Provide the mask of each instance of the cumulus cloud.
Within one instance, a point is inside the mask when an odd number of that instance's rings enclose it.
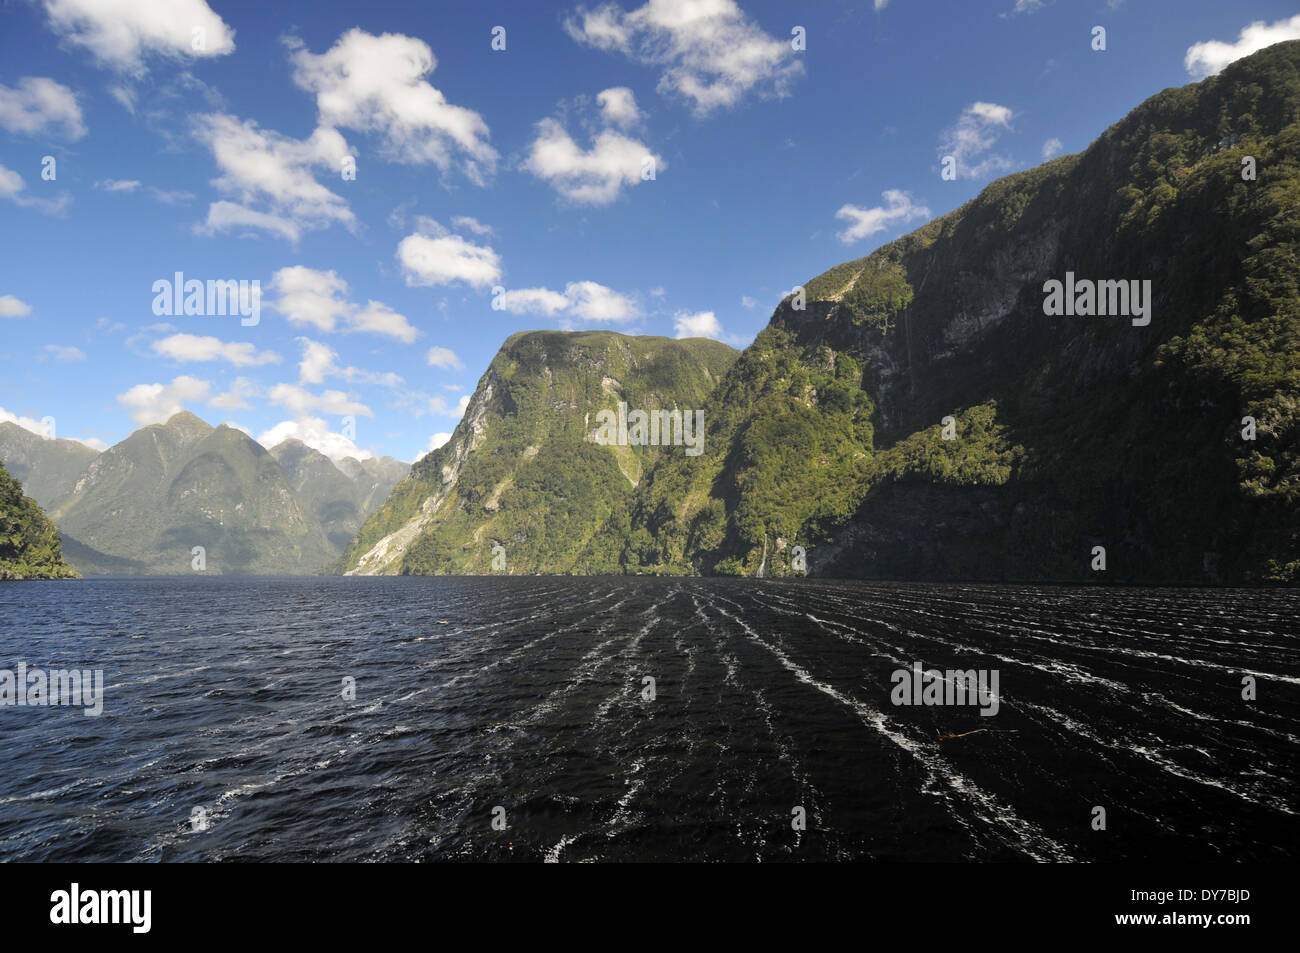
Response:
[[[693,313],[680,313],[674,318],[675,336],[679,339],[697,337],[705,337],[719,339],[723,336],[723,327],[712,311]]]
[[[28,431],[43,437],[50,436],[50,425],[47,421],[51,419],[37,420],[29,417],[17,415],[0,406],[0,423],[6,422],[14,424]]]
[[[429,349],[426,355],[426,362],[428,366],[436,367],[449,370],[463,371],[465,366],[453,350],[438,345]]]
[[[445,96],[425,79],[436,69],[436,60],[429,46],[419,38],[389,33],[376,36],[355,28],[342,35],[326,53],[315,55],[294,41],[292,57],[295,84],[316,95],[321,124],[380,135],[387,158],[410,164],[431,163],[445,171],[457,160],[469,179],[480,184],[493,173],[498,156],[487,141],[490,131],[478,112],[448,103]]]
[[[639,124],[641,116],[632,90],[626,87],[614,87],[602,91],[596,96],[601,112],[602,118],[607,125],[615,125],[625,129]]]
[[[804,70],[788,39],[768,35],[731,0],[651,0],[628,13],[612,2],[579,11],[565,22],[566,29],[575,41],[599,49],[618,52],[639,62],[664,68],[657,88],[665,95],[677,95],[688,101],[697,115],[706,115],[716,109],[734,105],[748,92],[757,87],[769,95],[786,96],[790,82]]]
[[[336,461],[349,457],[364,461],[374,455],[370,452],[359,448],[351,438],[331,430],[329,424],[323,418],[306,416],[297,419],[281,421],[255,439],[268,450],[289,439],[295,439]]]
[[[956,171],[959,178],[978,179],[1008,171],[1014,167],[1014,162],[1008,157],[989,153],[1003,131],[1009,131],[1013,113],[1009,108],[992,103],[976,102],[965,108],[956,123],[941,134],[940,155],[953,157],[956,161]]]
[[[604,321],[623,322],[638,316],[638,310],[629,298],[605,286],[592,281],[569,282],[565,289],[565,296],[570,302],[569,314],[584,321],[606,322]]]
[[[1041,154],[1043,159],[1046,160],[1058,155],[1063,150],[1063,142],[1058,138],[1053,137],[1046,140],[1043,145]]]
[[[353,155],[342,135],[333,129],[317,128],[307,140],[292,139],[227,114],[209,114],[195,118],[194,137],[210,149],[222,174],[211,183],[233,199],[211,203],[207,219],[199,230],[208,233],[255,229],[267,231],[296,244],[304,231],[326,228],[334,224],[355,227],[355,217],[345,200],[318,182],[312,170],[316,167],[338,173],[345,158]]]
[[[286,408],[300,418],[313,411],[340,416],[361,416],[374,417],[374,413],[369,407],[342,391],[329,390],[316,394],[296,384],[282,383],[272,387],[269,394],[272,403]]]
[[[571,303],[567,295],[542,287],[534,288],[514,289],[498,294],[494,297],[494,307],[515,314],[532,314],[550,316],[567,309]]]
[[[590,149],[581,149],[558,120],[548,117],[537,124],[538,133],[521,167],[549,184],[566,199],[579,204],[608,205],[616,199],[624,186],[633,186],[647,179],[651,171],[656,176],[667,167],[665,161],[641,142],[608,129],[597,134]]]
[[[51,29],[68,42],[88,49],[101,64],[137,75],[145,71],[144,56],[153,53],[176,59],[222,56],[234,52],[234,31],[202,0],[42,0]]]
[[[32,309],[29,305],[12,295],[0,295],[0,318],[15,318],[24,317],[30,314]]]
[[[178,376],[168,384],[157,383],[136,385],[116,397],[119,404],[128,411],[137,424],[141,426],[163,422],[185,409],[185,403],[206,401],[211,391],[210,382],[189,376]]]
[[[594,322],[624,322],[640,316],[640,310],[631,298],[608,287],[592,281],[568,282],[563,293],[543,287],[508,290],[495,295],[493,307],[515,314],[529,314],[549,316],[560,314],[583,321]]]
[[[323,271],[301,266],[290,266],[276,271],[267,287],[278,296],[267,303],[295,326],[313,326],[323,331],[367,332],[395,338],[405,343],[411,343],[421,334],[404,316],[380,302],[371,300],[363,307],[348,300],[348,283],[333,271]]]
[[[155,353],[179,362],[197,362],[224,361],[238,367],[281,363],[281,357],[273,351],[258,351],[251,342],[224,342],[214,336],[201,336],[179,333],[153,342],[152,347]]]
[[[233,381],[229,390],[208,400],[208,405],[225,410],[253,409],[252,399],[261,395],[261,390],[254,382],[247,378],[239,377]]]
[[[476,244],[458,235],[450,234],[437,223],[422,218],[419,231],[404,238],[398,245],[397,257],[409,286],[433,286],[461,282],[480,289],[489,287],[500,281],[502,272],[500,257],[490,246]]]
[[[87,133],[76,97],[72,90],[49,78],[23,77],[15,88],[0,84],[0,126],[13,133],[31,136],[59,135],[76,141]]]
[[[914,203],[909,193],[896,189],[883,191],[884,205],[870,208],[863,208],[849,204],[842,206],[836,214],[836,218],[846,220],[851,224],[837,236],[843,243],[848,244],[864,239],[895,225],[930,217],[930,211],[927,207]]]
[[[1300,14],[1268,24],[1264,21],[1255,21],[1241,29],[1236,41],[1232,43],[1214,40],[1197,43],[1188,48],[1185,57],[1185,68],[1190,75],[1198,79],[1217,74],[1234,61],[1277,43],[1289,40],[1300,39]]]
[[[374,372],[339,364],[337,351],[324,344],[300,336],[298,341],[302,347],[302,357],[299,363],[299,384],[320,384],[330,377],[337,377],[356,383],[372,384],[396,389],[404,386],[405,382],[401,376],[393,372]]]

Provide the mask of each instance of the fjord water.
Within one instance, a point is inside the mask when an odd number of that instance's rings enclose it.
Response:
[[[0,707],[0,860],[829,860],[1273,860],[1296,856],[1300,795],[1300,590],[1163,589],[630,578],[185,578],[0,585],[0,667],[103,668],[104,715],[87,718],[79,708]],[[940,669],[991,669],[1000,673],[998,714],[983,718],[976,707],[901,707],[890,704],[891,673],[919,661]],[[1242,677],[1255,676],[1258,699],[1242,700]],[[791,829],[794,807],[806,809],[807,830]],[[1106,808],[1106,830],[1093,830],[1094,807]],[[341,697],[346,676],[356,679],[356,701]],[[492,829],[494,807],[505,808],[506,830]],[[206,831],[190,823],[196,807],[206,812]]]

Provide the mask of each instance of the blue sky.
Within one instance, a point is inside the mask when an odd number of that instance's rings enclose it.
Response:
[[[1160,89],[1193,81],[1268,43],[1300,36],[1295,0],[907,0],[789,3],[760,0],[621,0],[615,3],[265,2],[230,0],[0,0],[0,417],[38,431],[52,417],[57,434],[103,447],[182,408],[241,428],[269,446],[292,435],[334,456],[375,453],[411,460],[446,437],[487,364],[508,334],[534,328],[598,328],[749,343],[790,288],[960,205],[996,177],[1084,147],[1134,106]],[[260,321],[215,314],[156,314],[154,283],[182,272],[186,279],[260,282]],[[956,157],[956,179],[940,177],[942,156]],[[1094,26],[1106,28],[1106,51],[1092,50]]]

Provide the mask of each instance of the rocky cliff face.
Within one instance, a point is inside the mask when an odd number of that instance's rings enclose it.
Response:
[[[634,488],[657,453],[682,453],[684,448],[598,442],[598,419],[602,411],[616,412],[619,405],[646,410],[700,408],[737,353],[716,341],[625,336],[611,332],[538,332],[515,334],[507,340],[480,381],[463,418],[448,443],[422,458],[360,533],[336,568],[343,572],[364,574],[492,572],[616,572]]]
[[[766,573],[791,571],[794,546],[803,546],[809,571],[831,575],[1086,580],[1214,581],[1300,579],[1300,183],[1300,42],[1275,45],[1200,83],[1157,94],[1100,137],[1088,150],[994,182],[975,200],[875,252],[806,282],[804,299],[788,297],[713,395],[707,452],[699,461],[661,459],[639,489],[622,565],[625,570],[754,573],[765,558]],[[1048,281],[1090,280],[1150,283],[1149,324],[1136,315],[1045,314]],[[1095,546],[1107,550],[1106,573],[1093,570]]]

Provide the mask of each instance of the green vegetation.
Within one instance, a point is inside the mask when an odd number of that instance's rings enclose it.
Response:
[[[23,495],[21,484],[0,463],[0,580],[49,579],[78,578],[78,573],[62,559],[60,534],[55,525],[43,512],[35,500]]]
[[[615,410],[620,401],[637,409],[707,409],[711,391],[735,359],[736,351],[714,340],[627,336],[609,332],[536,331],[511,335],[492,362],[449,443],[422,458],[364,527],[334,569],[344,571],[421,574],[494,572],[493,546],[504,548],[505,573],[617,573],[635,487],[656,458],[685,455],[682,447],[602,446],[591,441],[600,410]],[[380,555],[375,547],[394,534],[409,536]]]
[[[1153,96],[1084,151],[993,182],[975,200],[860,259],[846,262],[805,283],[806,308],[789,296],[739,359],[720,345],[593,333],[531,332],[511,337],[491,365],[450,443],[422,459],[360,534],[336,569],[366,572],[490,572],[492,546],[502,544],[511,572],[788,573],[798,545],[815,574],[933,578],[1178,582],[1300,582],[1300,43],[1291,41],[1236,62],[1215,78]],[[702,455],[591,445],[592,413],[621,399],[634,407],[704,407],[708,432]],[[1134,328],[1125,317],[1045,316],[1042,284],[1070,272],[1090,280],[1151,281],[1154,308],[1150,326]],[[1104,578],[1089,569],[1095,545],[1108,549]],[[1242,438],[1245,416],[1257,421],[1254,441]],[[1259,174],[1242,178],[1247,158]]]
[[[807,310],[795,311],[789,297],[718,387],[705,455],[697,460],[661,459],[639,488],[621,564],[625,571],[754,573],[768,553],[767,573],[785,571],[771,555],[794,543],[808,548],[810,567],[826,574],[1095,580],[1087,565],[1091,545],[1108,547],[1111,581],[1300,581],[1300,43],[1287,42],[1238,62],[1216,78],[1156,95],[1099,138],[1088,150],[994,182],[974,200],[866,257],[840,265],[806,283]],[[1044,317],[1041,284],[1069,270],[1083,277],[1152,280],[1156,315],[1148,328],[1133,328],[1124,319]],[[1258,420],[1257,440],[1241,439],[1242,416]],[[1242,159],[1254,156],[1259,179],[1243,181]],[[956,418],[956,440],[942,440],[939,421]]]

